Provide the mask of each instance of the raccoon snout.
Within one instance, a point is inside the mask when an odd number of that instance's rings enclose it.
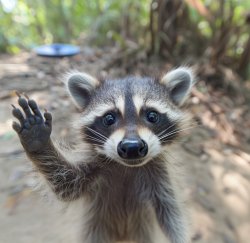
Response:
[[[145,157],[148,151],[148,147],[146,142],[141,139],[124,139],[118,144],[117,149],[117,151],[120,157],[124,159],[137,159]]]

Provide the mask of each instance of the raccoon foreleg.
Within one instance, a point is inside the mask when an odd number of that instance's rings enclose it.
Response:
[[[162,229],[166,236],[170,239],[172,243],[185,243],[189,242],[188,236],[187,233],[187,227],[185,219],[185,215],[183,215],[178,202],[176,201],[175,196],[172,189],[167,186],[165,186],[161,184],[162,185],[158,185],[158,189],[156,191],[154,200],[154,204],[157,218],[160,225]]]
[[[97,169],[91,162],[91,164],[75,166],[69,163],[58,151],[53,144],[50,138],[52,127],[52,118],[51,114],[45,111],[44,115],[42,115],[35,101],[23,98],[17,93],[19,97],[18,102],[24,112],[14,106],[13,107],[12,115],[18,119],[19,123],[15,122],[13,124],[13,128],[17,133],[28,157],[30,158],[38,170],[42,173],[49,183],[52,189],[60,199],[67,201],[77,199],[84,191],[93,178]]]

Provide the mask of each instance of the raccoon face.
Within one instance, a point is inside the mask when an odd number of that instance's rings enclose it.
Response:
[[[168,73],[160,80],[156,80],[149,78],[132,77],[116,80],[108,80],[101,82],[90,76],[84,73],[73,73],[68,76],[66,83],[69,92],[75,103],[82,111],[79,126],[85,142],[91,144],[97,153],[104,155],[108,158],[124,165],[132,167],[141,166],[158,156],[166,149],[167,145],[171,143],[177,138],[185,123],[186,116],[178,107],[182,104],[190,92],[193,82],[192,72],[187,68],[182,67]]]

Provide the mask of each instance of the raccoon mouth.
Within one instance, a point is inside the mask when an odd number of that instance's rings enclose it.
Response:
[[[145,159],[123,159],[118,161],[119,162],[123,165],[129,167],[139,167],[144,165],[149,161]]]

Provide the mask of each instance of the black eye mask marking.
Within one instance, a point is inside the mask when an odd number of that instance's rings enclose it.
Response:
[[[166,114],[158,112],[153,108],[145,108],[141,110],[140,115],[141,118],[146,126],[156,135],[157,135],[160,140],[161,144],[165,144],[170,143],[178,136],[177,128],[178,130],[178,123],[171,121]]]
[[[103,145],[114,131],[118,128],[116,127],[121,127],[122,123],[121,116],[120,112],[117,110],[113,111],[109,111],[107,112],[102,116],[96,117],[96,118],[93,123],[88,126],[83,127],[84,139],[86,141],[94,145]]]
[[[178,123],[170,120],[167,115],[156,111],[154,108],[143,108],[137,118],[130,116],[127,112],[127,116],[124,120],[121,114],[118,110],[106,112],[103,116],[97,117],[94,122],[90,125],[83,128],[84,140],[90,143],[90,144],[102,146],[116,129],[125,125],[130,132],[129,126],[135,127],[141,123],[145,126],[149,128],[159,139],[162,144],[167,144],[172,143],[174,139],[178,138]],[[136,130],[131,129],[136,132]]]

